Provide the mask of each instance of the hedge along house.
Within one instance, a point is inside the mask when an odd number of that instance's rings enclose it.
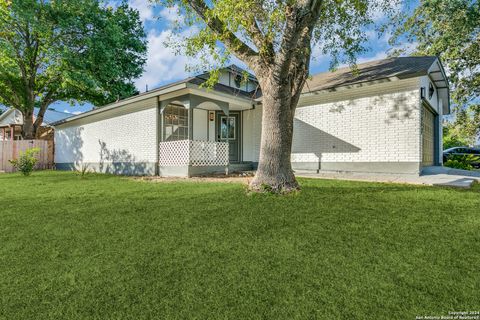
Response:
[[[232,171],[254,169],[259,159],[262,111],[261,96],[256,79],[249,74],[247,81],[242,81],[242,69],[232,66],[222,70],[219,82],[211,91],[201,87],[209,74],[192,77],[55,123],[56,161],[57,169],[76,169],[87,167],[95,171],[119,174],[177,176],[189,176],[213,172],[223,172],[227,167]],[[315,170],[419,174],[424,166],[441,165],[442,115],[449,113],[449,97],[448,82],[440,62],[436,57],[400,57],[359,64],[358,73],[352,73],[349,68],[315,75],[305,85],[294,120],[294,139],[292,149],[292,165],[295,170]]]

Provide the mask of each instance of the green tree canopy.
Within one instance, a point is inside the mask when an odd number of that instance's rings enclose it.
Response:
[[[145,61],[146,47],[145,33],[137,11],[130,8],[125,2],[116,8],[107,7],[97,0],[24,0],[18,1],[0,0],[0,103],[21,110],[24,116],[23,134],[25,138],[34,138],[38,127],[42,123],[45,110],[55,101],[69,101],[90,102],[101,105],[136,93],[132,80],[142,74]],[[36,122],[32,122],[33,107],[40,107]]]
[[[456,115],[454,119],[444,124],[444,132],[443,143],[444,149],[457,146],[474,145],[476,144],[480,131],[480,105],[471,105],[467,107],[456,110]]]
[[[409,14],[400,15],[394,20],[396,24],[396,30],[391,40],[392,45],[400,45],[404,42],[416,43],[415,53],[421,55],[435,55],[440,57],[446,68],[452,91],[452,98],[454,105],[454,118],[445,127],[445,147],[469,144],[474,144],[480,133],[480,3],[476,0],[421,0],[418,6]]]
[[[454,103],[460,106],[471,103],[477,103],[480,96],[480,2],[476,0],[421,0],[418,6],[409,14],[400,15],[396,20],[396,30],[391,40],[392,45],[400,45],[404,42],[416,43],[415,53],[419,55],[435,55],[440,57],[446,68],[452,88],[452,96]]]

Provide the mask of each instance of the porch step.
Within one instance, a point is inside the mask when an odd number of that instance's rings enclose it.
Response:
[[[250,162],[244,162],[240,163],[231,163],[229,166],[229,171],[232,172],[236,172],[249,171],[253,170],[253,164]]]

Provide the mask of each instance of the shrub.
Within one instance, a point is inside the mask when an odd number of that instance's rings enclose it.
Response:
[[[469,170],[473,170],[474,168],[472,164],[475,163],[479,163],[480,161],[479,157],[474,155],[450,155],[452,156],[448,156],[447,160],[444,164],[444,166],[457,169]]]
[[[457,169],[468,170],[472,170],[473,168],[471,164],[467,163],[454,159],[448,159],[444,164],[445,167],[448,167]]]
[[[90,172],[89,165],[87,164],[82,163],[80,169],[77,170],[77,171],[79,175],[82,179],[86,177]]]
[[[33,170],[38,160],[35,156],[40,152],[40,148],[30,148],[32,149],[27,149],[24,153],[20,153],[20,154],[18,159],[10,160],[10,162],[13,166],[16,169],[21,172],[25,176],[29,176]]]

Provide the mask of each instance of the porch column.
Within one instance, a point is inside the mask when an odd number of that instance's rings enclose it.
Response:
[[[11,125],[10,127],[11,137],[11,141],[15,140],[14,139],[15,133],[15,125]]]

